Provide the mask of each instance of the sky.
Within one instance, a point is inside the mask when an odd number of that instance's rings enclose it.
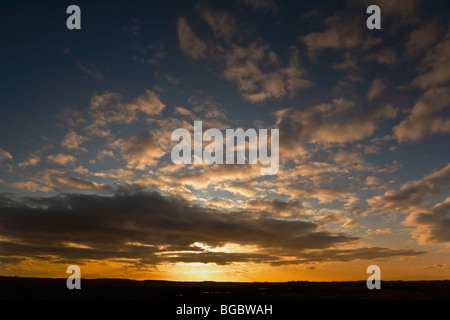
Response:
[[[164,279],[182,281],[334,281],[367,279],[367,266],[379,265],[382,280],[425,280],[450,279],[450,7],[448,1],[388,0],[306,1],[234,0],[226,1],[1,1],[0,6],[0,235],[0,276],[65,277],[68,265],[79,265],[84,278]],[[202,121],[203,129],[279,129],[279,169],[276,175],[260,175],[261,164],[173,164],[171,133],[180,127],[193,132],[194,121]],[[373,3],[381,8],[381,29],[368,30],[366,8]],[[81,29],[68,30],[66,8],[75,3],[81,10]]]

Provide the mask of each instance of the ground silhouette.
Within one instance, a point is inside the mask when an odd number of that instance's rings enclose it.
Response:
[[[86,299],[90,300],[103,299],[127,299],[166,300],[218,300],[222,301],[231,300],[336,300],[450,300],[450,280],[436,281],[382,281],[382,286],[380,290],[368,290],[365,281],[337,282],[317,282],[297,281],[277,283],[271,282],[254,282],[250,283],[238,282],[179,282],[152,280],[140,281],[124,279],[81,279],[81,290],[69,290],[66,286],[66,279],[42,278],[0,277],[0,299]]]

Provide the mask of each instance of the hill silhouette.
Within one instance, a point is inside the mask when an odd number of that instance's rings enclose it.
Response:
[[[89,300],[110,299],[181,300],[218,300],[222,301],[231,300],[349,300],[450,300],[450,280],[434,281],[382,281],[382,286],[380,290],[368,290],[365,281],[335,282],[310,282],[306,281],[276,282],[180,282],[157,280],[147,280],[141,281],[125,279],[81,279],[81,290],[69,290],[66,286],[66,278],[36,278],[14,277],[0,277],[0,299],[4,300],[13,299],[85,299]]]

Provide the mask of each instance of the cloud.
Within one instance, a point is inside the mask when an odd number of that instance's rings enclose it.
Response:
[[[309,87],[313,84],[305,78],[306,71],[301,64],[298,48],[292,44],[289,48],[288,57],[288,62],[284,67],[275,52],[271,51],[269,47],[262,39],[258,38],[247,46],[238,45],[234,40],[234,35],[238,33],[234,17],[227,13],[212,11],[203,6],[200,12],[203,19],[207,21],[214,34],[214,39],[210,39],[206,42],[196,36],[185,18],[178,18],[178,32],[181,50],[189,56],[195,59],[209,59],[224,62],[225,66],[222,72],[224,78],[236,84],[241,92],[244,99],[253,103],[263,102],[270,99],[280,99],[288,94],[292,96],[300,89]],[[223,46],[216,40],[224,38],[228,45]]]
[[[208,120],[212,120],[227,119],[224,108],[223,109],[222,104],[214,100],[211,96],[207,96],[203,101],[199,101],[193,96],[188,98],[189,105],[190,103],[193,107],[193,111],[197,113],[202,113],[202,118],[206,118]],[[187,115],[188,110],[183,110],[177,109],[176,111],[180,114]],[[191,117],[194,115],[189,115]]]
[[[100,80],[104,77],[102,73],[97,70],[93,68],[88,68],[83,65],[78,59],[76,62],[77,67],[84,73],[98,80]]]
[[[330,213],[332,214],[328,214],[317,217],[316,220],[317,221],[321,223],[331,223],[335,224],[340,223],[344,223],[347,221],[348,217],[340,213]]]
[[[288,184],[294,180],[306,182],[311,182],[316,186],[324,185],[333,181],[333,180],[347,177],[358,182],[363,182],[359,178],[355,178],[348,175],[358,172],[362,172],[366,174],[373,174],[389,172],[391,173],[396,171],[402,166],[396,161],[386,164],[382,168],[366,161],[362,152],[354,148],[334,150],[334,148],[328,150],[330,159],[333,163],[310,161],[305,160],[301,161],[292,168],[282,169],[280,173],[283,183]],[[375,176],[366,181],[375,182]]]
[[[370,61],[371,60],[378,62],[379,64],[392,65],[396,63],[397,59],[397,52],[390,48],[384,48],[380,50],[369,55],[368,55],[367,59]]]
[[[153,92],[149,90],[146,90],[145,93],[137,97],[134,101],[130,103],[125,105],[126,111],[135,116],[140,112],[148,116],[159,115],[165,109],[165,105],[161,102],[158,96]]]
[[[254,200],[249,200],[244,206],[245,209],[257,210],[261,211],[266,211],[272,214],[279,216],[287,216],[300,215],[304,213],[304,207],[296,201],[291,201],[293,200],[287,202],[276,199],[272,200]]]
[[[236,21],[232,15],[226,12],[214,11],[203,8],[200,13],[202,18],[206,21],[213,31],[215,37],[218,38],[223,39],[229,42],[237,30]]]
[[[237,187],[235,184],[239,181],[247,181],[255,178],[260,177],[260,165],[239,165],[235,164],[233,165],[217,165],[202,167],[194,171],[188,172],[181,172],[173,176],[169,176],[164,179],[168,182],[185,184],[199,189],[203,189],[209,186],[216,185],[220,183],[233,182],[235,185],[229,185],[226,187],[230,190]]]
[[[409,112],[409,116],[397,125],[393,127],[392,131],[395,137],[400,143],[414,141],[418,141],[422,139],[427,135],[434,134],[442,134],[450,132],[450,118],[441,116],[439,112],[450,106],[450,86],[444,87],[434,88],[427,90]]]
[[[378,228],[380,229],[373,230],[369,229],[368,231],[367,229],[367,234],[375,235],[386,234],[391,234],[391,230],[388,228]]]
[[[112,192],[115,190],[107,184],[100,184],[93,181],[62,175],[54,175],[49,178],[50,184],[54,190],[76,189],[83,190],[94,190],[101,191]]]
[[[280,147],[284,147],[291,148],[289,144],[296,144],[305,142],[326,144],[333,143],[347,143],[362,140],[373,135],[377,127],[376,122],[383,119],[390,119],[395,117],[397,112],[391,105],[387,104],[366,109],[358,114],[351,116],[349,111],[353,108],[354,104],[348,101],[342,100],[334,100],[329,104],[322,104],[308,107],[298,110],[292,108],[280,110],[275,113],[277,117],[277,125],[280,130]]]
[[[164,75],[164,76],[169,83],[175,85],[179,85],[181,80],[181,78],[172,76],[170,75]]]
[[[386,87],[383,80],[381,79],[376,79],[371,83],[367,97],[369,101],[374,99],[380,95],[383,92]]]
[[[108,150],[104,149],[102,150],[100,150],[97,154],[97,160],[103,160],[108,157],[113,158],[115,158],[114,152],[112,150]]]
[[[328,204],[336,201],[340,202],[344,202],[344,206],[348,208],[354,207],[359,201],[359,199],[355,193],[349,192],[354,188],[350,185],[339,184],[332,186],[325,186],[323,185],[315,187],[310,188],[306,188],[302,185],[299,185],[295,183],[291,183],[279,187],[279,193],[284,194],[289,196],[293,199],[315,199],[321,204]]]
[[[40,157],[36,155],[32,154],[30,154],[29,157],[18,163],[18,167],[22,168],[26,168],[30,166],[34,166],[40,163]]]
[[[364,154],[374,154],[381,153],[381,148],[375,145],[364,145],[363,148]]]
[[[333,152],[331,156],[332,160],[337,163],[343,166],[348,167],[351,165],[356,164],[363,164],[364,162],[364,156],[361,152],[354,150],[338,150],[340,151]]]
[[[356,107],[354,102],[343,99],[334,99],[329,103],[324,103],[316,105],[282,109],[273,113],[276,118],[275,127],[279,128],[280,136],[280,158],[282,163],[291,160],[302,165],[305,170],[312,170],[312,166],[304,166],[320,147],[329,150],[334,147],[352,143],[366,139],[375,134],[378,127],[378,123],[385,119],[393,119],[397,114],[397,110],[388,104],[379,104],[364,109],[360,106]],[[325,168],[326,164],[316,164],[324,170],[347,172],[349,168]],[[375,166],[360,162],[358,170],[365,168],[365,170],[375,170]],[[355,159],[362,159],[363,155],[359,153]],[[373,152],[377,148],[371,148]]]
[[[343,227],[353,227],[359,225],[357,224],[359,223],[354,220],[350,218],[348,218],[343,225]]]
[[[91,115],[95,120],[107,123],[123,123],[127,124],[136,119],[140,112],[141,113],[148,116],[161,114],[160,113],[164,110],[165,106],[159,99],[155,93],[147,89],[145,93],[139,96],[134,101],[127,103],[121,102],[122,96],[116,93],[108,91],[103,94],[94,96],[91,100],[90,107]]]
[[[77,134],[75,131],[71,130],[63,139],[61,143],[61,146],[67,148],[67,149],[82,150],[86,150],[85,148],[81,149],[80,146],[83,142],[87,140],[86,138],[82,136]]]
[[[104,178],[110,178],[114,179],[118,181],[124,180],[125,181],[129,181],[127,180],[135,177],[135,175],[134,171],[126,169],[120,168],[118,169],[112,169],[100,172],[92,172],[90,173],[92,176]]]
[[[292,95],[299,89],[310,87],[312,83],[304,78],[306,71],[301,65],[297,47],[293,46],[289,47],[289,62],[287,67],[283,67],[275,65],[272,72],[264,72],[259,65],[269,64],[274,53],[270,52],[268,46],[260,41],[252,42],[247,48],[236,45],[232,45],[232,50],[224,54],[224,58],[226,62],[226,67],[223,74],[226,79],[232,82],[236,83],[244,98],[253,103],[262,102],[271,99],[278,99],[288,94]]]
[[[205,43],[196,36],[189,25],[186,18],[180,17],[177,24],[178,34],[180,49],[186,54],[196,60],[206,58],[206,51],[207,47]]]
[[[423,64],[422,66],[423,72],[413,80],[411,84],[420,88],[425,89],[440,85],[447,84],[450,80],[450,28],[448,32],[435,46],[429,49],[423,60]]]
[[[132,181],[126,184],[121,183],[121,181],[127,181],[132,177],[134,177],[134,173],[128,170],[123,169],[111,170],[107,170],[103,172],[89,172],[86,168],[79,166],[73,170],[68,171],[57,169],[47,169],[37,172],[30,181],[17,182],[12,185],[15,188],[23,189],[34,192],[68,191],[79,190],[88,190],[95,191],[102,194],[111,194],[123,192],[136,192],[142,189]],[[74,174],[78,175],[87,176],[104,179],[115,179],[115,183],[114,186],[104,183],[93,181],[93,179],[81,178],[73,176]]]
[[[74,110],[66,108],[57,114],[57,118],[65,122],[66,123],[63,125],[67,125],[70,127],[75,127],[87,121],[83,118],[78,110]]]
[[[133,56],[133,60],[142,62],[143,63],[153,65],[160,65],[162,60],[168,55],[168,51],[166,49],[166,45],[164,41],[159,41],[161,42],[154,43],[147,45],[141,47],[138,43],[133,46],[137,54]],[[166,79],[168,82],[177,84],[177,79],[174,78],[170,79],[166,77]]]
[[[53,155],[49,155],[47,158],[48,161],[62,166],[76,162],[77,159],[73,156],[65,154],[60,153],[60,154]]]
[[[6,161],[10,160],[9,161],[13,160],[13,156],[8,152],[0,148],[0,162]]]
[[[236,204],[235,202],[229,199],[218,198],[214,198],[209,201],[208,202],[208,206],[209,208],[220,209],[229,209],[235,206]]]
[[[415,229],[412,233],[413,237],[417,239],[420,244],[432,244],[450,242],[450,196],[442,202],[427,210],[419,211],[412,213],[405,219],[404,224],[406,225],[415,227]]]
[[[346,228],[350,228],[359,224],[356,221],[348,217],[348,211],[345,209],[342,210],[338,209],[328,209],[324,208],[319,210],[314,210],[314,220],[321,224],[338,224],[342,226],[340,227]]]
[[[32,181],[26,181],[22,182],[16,182],[12,184],[11,183],[11,187],[19,189],[22,189],[27,190],[33,192],[48,192],[52,191],[52,188],[44,186]]]
[[[289,170],[289,173],[293,173],[297,175],[304,176],[316,176],[329,173],[334,174],[344,173],[348,173],[348,170],[344,168],[335,166],[331,164],[324,162],[318,162],[312,161],[307,163],[296,166],[293,170]]]
[[[193,120],[197,118],[196,117],[194,113],[193,113],[189,110],[180,106],[176,106],[175,109],[174,113],[177,115],[179,115],[188,117]]]
[[[333,70],[359,70],[358,62],[357,57],[356,57],[349,52],[346,52],[343,54],[344,58],[341,62],[337,62],[332,66]]]
[[[222,265],[242,261],[286,264],[310,261],[348,261],[359,259],[420,254],[412,250],[399,250],[384,248],[360,248],[353,250],[338,250],[331,247],[340,244],[354,242],[358,238],[318,230],[318,225],[311,222],[279,220],[269,217],[250,215],[243,212],[231,212],[225,213],[190,205],[181,199],[172,197],[166,198],[157,193],[141,193],[137,194],[118,194],[106,197],[95,195],[81,195],[69,194],[40,198],[24,198],[18,201],[0,196],[0,232],[2,236],[0,243],[0,257],[5,258],[13,257],[51,261],[69,260],[75,263],[80,263],[113,259],[126,259],[137,266],[165,263],[185,262],[216,263]],[[243,246],[254,246],[255,250],[251,252],[242,251],[214,252],[213,248],[222,248],[228,243]],[[200,248],[196,243],[204,244]]]
[[[361,15],[353,14],[353,12],[340,12],[325,19],[323,23],[326,27],[325,31],[311,33],[300,37],[300,40],[305,43],[308,49],[308,54],[313,57],[324,50],[329,49],[338,50],[358,48],[359,49],[366,50],[377,44],[380,40],[367,35],[364,31]]]
[[[421,179],[407,182],[402,185],[399,191],[390,190],[385,192],[384,194],[375,196],[367,200],[368,204],[379,211],[396,211],[410,213],[424,209],[424,201],[440,194],[444,194],[450,190],[450,164],[447,164],[445,167],[432,173],[426,175]]]
[[[160,114],[165,109],[165,105],[160,100],[158,96],[153,92],[147,89],[143,94],[139,96],[131,102],[126,103],[122,101],[123,98],[120,94],[109,91],[92,97],[89,109],[89,114],[92,120],[90,124],[86,128],[90,134],[102,137],[110,135],[108,127],[111,124],[127,124],[148,117],[152,117]]]
[[[379,178],[371,176],[367,176],[369,177],[366,177],[365,184],[369,186],[375,186],[381,184],[382,181]]]
[[[427,252],[408,249],[394,249],[379,247],[362,247],[364,248],[346,249],[333,249],[312,251],[305,255],[300,254],[293,260],[285,260],[275,261],[270,264],[274,265],[297,264],[302,264],[314,262],[348,261],[363,260],[370,260],[388,258],[397,256],[402,257],[422,255]]]
[[[259,193],[264,192],[264,189],[258,187],[254,180],[246,180],[244,177],[243,181],[239,181],[241,180],[234,181],[230,179],[222,184],[219,188],[225,191],[227,191],[239,197],[245,197],[250,198],[254,196],[255,196],[255,194],[259,192]],[[252,177],[249,177],[249,179],[252,179]]]
[[[438,37],[439,28],[439,24],[435,21],[431,21],[420,28],[414,30],[410,33],[409,38],[406,44],[406,55],[408,59],[413,59],[422,54],[434,43],[437,41]]]
[[[131,168],[135,168],[143,171],[146,167],[151,166],[157,163],[157,159],[163,156],[165,153],[160,145],[152,134],[149,133],[141,136],[134,136],[127,138],[123,138],[119,139],[112,143],[111,147],[118,149],[121,153],[123,158],[127,161],[127,166]]]

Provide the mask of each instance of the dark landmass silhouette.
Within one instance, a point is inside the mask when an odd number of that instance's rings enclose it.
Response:
[[[140,281],[125,279],[81,279],[81,290],[69,290],[66,286],[66,279],[44,278],[0,277],[0,299],[86,299],[90,300],[105,299],[185,300],[324,300],[450,300],[450,280],[434,281],[382,281],[380,290],[368,290],[365,281],[335,282],[319,282],[295,281],[278,283],[274,282],[182,282],[151,280]]]

